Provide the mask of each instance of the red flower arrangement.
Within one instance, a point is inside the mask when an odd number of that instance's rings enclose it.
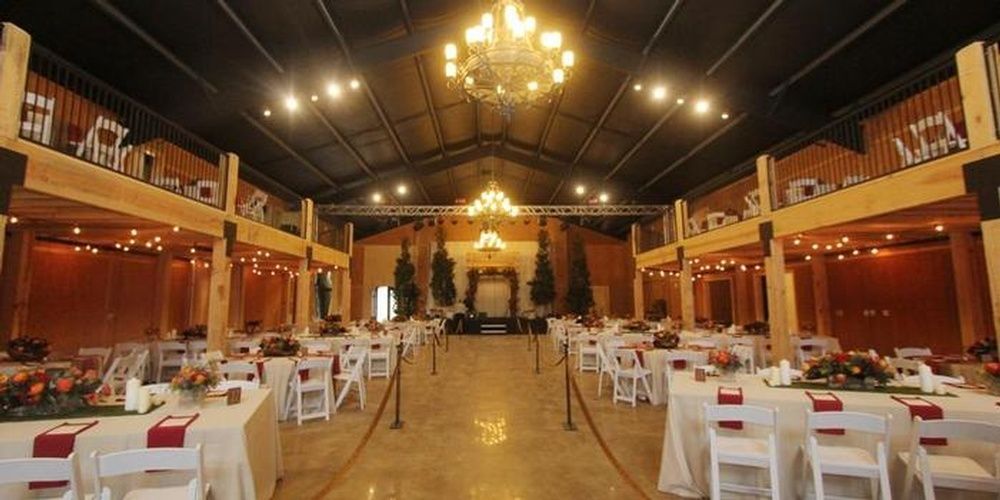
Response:
[[[172,391],[193,396],[196,398],[204,396],[210,388],[215,387],[220,381],[220,376],[218,370],[213,364],[195,365],[184,365],[172,379],[170,383],[170,387]]]
[[[71,411],[82,406],[96,403],[96,391],[101,387],[101,380],[95,370],[82,371],[76,367],[62,372],[53,373],[42,370],[22,370],[11,376],[0,374],[0,413],[15,415],[40,414],[56,414]]]
[[[982,380],[991,394],[1000,395],[1000,363],[996,362],[992,362],[983,364]]]
[[[802,365],[803,377],[808,380],[826,379],[832,387],[861,388],[884,387],[892,377],[891,368],[887,361],[879,356],[854,351],[829,353],[821,357],[815,357]]]
[[[709,352],[708,362],[715,367],[716,371],[720,374],[733,374],[743,367],[743,360],[731,350],[717,350]]]
[[[297,355],[301,350],[301,345],[298,340],[291,336],[273,336],[263,338],[259,344],[261,352],[264,356],[280,357]]]

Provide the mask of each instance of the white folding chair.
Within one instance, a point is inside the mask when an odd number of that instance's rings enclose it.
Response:
[[[371,340],[369,345],[367,361],[367,368],[369,381],[373,376],[389,378],[392,367],[391,366],[391,355],[392,339],[387,336],[382,338],[376,338]]]
[[[325,352],[327,353],[332,352],[333,348],[332,340],[328,339],[300,339],[300,345],[305,348],[308,354],[316,354]]]
[[[233,360],[227,360],[226,362],[219,365],[219,371],[223,378],[229,380],[254,380],[258,379],[259,372],[255,363],[249,361]]]
[[[341,372],[349,371],[357,363],[361,363],[365,361],[366,355],[370,345],[370,339],[344,339],[339,346],[339,359]],[[413,337],[414,342],[417,339]]]
[[[112,362],[102,380],[102,384],[108,386],[111,390],[113,394],[120,394],[124,391],[125,383],[129,378],[130,371],[132,370],[139,355],[138,353],[131,353],[124,356],[116,357]]]
[[[82,347],[78,349],[78,356],[89,356],[100,357],[101,361],[100,365],[101,369],[101,373],[98,374],[103,376],[103,372],[108,368],[108,362],[112,354],[113,349],[109,347]]]
[[[913,359],[909,359],[897,357],[898,358],[886,358],[886,360],[896,371],[897,379],[901,379],[910,374],[917,373],[921,364],[923,364],[922,360]]]
[[[165,394],[170,392],[170,383],[156,383],[152,384],[147,384],[142,386],[143,388],[148,390],[151,395],[160,395]]]
[[[206,354],[207,350],[207,340],[193,340],[187,342],[187,355],[189,359],[194,360],[201,359]]]
[[[95,123],[87,132],[84,139],[78,146],[76,155],[90,161],[115,170],[121,170],[121,162],[132,148],[131,145],[122,149],[121,145],[124,138],[130,130],[115,120],[102,116],[98,116]],[[105,142],[106,137],[109,141]]]
[[[926,347],[898,347],[894,349],[896,357],[906,359],[917,357],[928,357],[933,355],[932,350]]]
[[[21,123],[21,136],[33,141],[51,146],[51,139],[55,101],[55,97],[48,97],[26,90],[24,99],[23,116]]]
[[[710,462],[711,500],[720,500],[722,491],[747,495],[768,496],[775,500],[779,500],[780,496],[777,431],[777,409],[773,409],[747,405],[712,405],[704,404],[705,423],[709,440]],[[721,482],[720,466],[724,464],[763,469],[769,471],[770,483],[769,487],[753,486]],[[736,421],[767,428],[769,433],[766,438],[718,435],[717,423],[726,421]]]
[[[614,366],[609,359],[608,343],[614,343],[615,345],[611,352],[623,343],[617,339],[604,339],[598,342],[597,350],[598,364],[598,399],[602,395],[604,375],[608,375],[614,385],[614,374],[613,370]]]
[[[614,403],[620,400],[630,403],[633,408],[637,405],[638,391],[640,384],[648,398],[651,393],[650,382],[652,371],[642,366],[634,349],[617,349],[609,352],[608,359],[611,363],[614,386]],[[627,362],[623,365],[622,360]]]
[[[686,347],[695,347],[705,349],[718,349],[718,344],[717,340],[709,338],[694,338],[696,339],[691,339],[686,342]]]
[[[936,499],[935,488],[941,488],[994,493],[1000,495],[1000,455],[996,451],[996,445],[1000,444],[1000,425],[983,422],[960,420],[923,420],[918,416],[913,423],[910,439],[909,451],[899,453],[899,457],[906,467],[903,499],[911,498],[914,478],[922,483],[924,500],[932,500]],[[974,459],[967,456],[936,454],[931,454],[919,442],[926,437],[989,443],[994,445],[994,455],[993,473]]]
[[[742,362],[742,371],[748,374],[752,374],[756,373],[756,364],[754,358],[754,350],[752,346],[742,345],[732,345],[730,349]]]
[[[163,382],[163,373],[167,370],[178,370],[187,362],[187,346],[184,342],[168,341],[161,341],[157,344],[158,352],[158,362],[155,380],[158,382]]]
[[[297,364],[295,373],[291,382],[291,394],[296,412],[298,426],[305,420],[319,418],[329,420],[331,411],[331,389],[330,384],[333,358],[308,358],[302,360]],[[314,410],[310,411],[304,407],[305,395],[312,395],[318,393],[318,400]],[[303,372],[308,372],[308,378],[303,376]]]
[[[343,383],[336,400],[334,411],[338,409],[344,401],[353,386],[357,388],[359,400],[359,409],[364,410],[366,402],[366,389],[363,374],[365,363],[365,357],[369,351],[365,350],[358,361],[346,369],[342,368],[339,374],[334,375],[334,380]]]
[[[599,371],[598,348],[599,337],[595,335],[579,335],[576,340],[576,351],[579,371]]]
[[[795,351],[796,355],[796,366],[800,366],[805,362],[814,357],[820,357],[826,354],[827,346],[827,340],[820,338],[803,338],[798,340]]]
[[[114,498],[124,498],[130,500],[162,499],[191,500],[203,500],[209,495],[210,485],[204,480],[202,448],[199,444],[193,448],[146,448],[103,454],[96,451],[91,454],[95,478],[95,497],[104,500]],[[155,473],[150,471],[190,471],[195,476],[187,484],[178,486],[155,487],[134,489],[123,495],[119,492],[113,492],[109,486],[105,485],[101,479],[125,475]]]
[[[230,355],[235,356],[255,354],[260,350],[258,341],[243,339],[233,339],[228,342]]]
[[[222,380],[216,387],[217,390],[223,391],[227,391],[232,388],[239,388],[243,390],[255,390],[260,388],[260,384],[259,380],[244,380],[237,379],[233,380]]]
[[[53,499],[58,498],[64,500],[84,500],[84,487],[76,454],[71,452],[67,458],[21,458],[0,460],[0,484],[10,484],[27,483],[37,481],[68,481],[67,489],[62,495],[54,497],[46,497]]]
[[[826,496],[823,481],[823,475],[828,475],[864,478],[870,480],[871,499],[891,500],[891,489],[889,484],[887,447],[889,447],[891,415],[882,416],[863,413],[837,411],[823,412],[806,411],[806,440],[803,446],[804,463],[803,472],[804,477],[811,468],[815,495],[816,500],[824,500]],[[820,444],[818,431],[826,429],[840,429],[877,436],[872,449],[857,447]],[[804,493],[808,495],[807,480],[802,481]]]

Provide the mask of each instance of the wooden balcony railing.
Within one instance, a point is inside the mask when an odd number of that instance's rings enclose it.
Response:
[[[350,230],[347,223],[338,222],[332,221],[316,216],[314,225],[315,229],[315,233],[313,241],[328,247],[345,252],[349,251]]]
[[[741,178],[734,182],[702,195],[695,196],[688,200],[687,220],[684,234],[689,237],[759,216],[761,212],[760,197],[757,178],[755,173]],[[739,167],[738,171],[747,170]]]
[[[994,117],[994,122],[998,138],[1000,138],[1000,43],[993,43],[986,48],[986,56],[987,72],[989,81],[991,100]]]
[[[775,209],[792,205],[966,149],[968,145],[961,95],[954,60],[936,68],[887,93],[801,140],[773,152],[775,160],[771,174],[774,205]]]
[[[219,208],[224,208],[225,192],[225,171],[219,167],[223,152],[33,42],[29,58],[24,101],[22,105],[20,132],[21,138],[197,201]]]
[[[675,226],[674,208],[671,205],[665,213],[657,216],[652,216],[647,220],[640,222],[638,226],[639,230],[638,235],[638,246],[639,252],[644,252],[673,243],[677,241]]]
[[[300,221],[301,201],[287,201],[243,179],[239,179],[237,186],[236,203],[236,214],[247,219],[262,223],[297,236],[301,236]]]

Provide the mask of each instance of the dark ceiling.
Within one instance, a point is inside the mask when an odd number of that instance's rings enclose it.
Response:
[[[560,28],[579,62],[561,97],[518,109],[507,126],[492,110],[465,101],[444,83],[442,45],[447,41],[458,41],[488,3],[463,0],[7,0],[0,4],[0,19],[22,26],[36,41],[245,161],[257,171],[249,179],[273,187],[280,185],[322,203],[362,201],[377,188],[388,194],[400,180],[412,186],[403,202],[446,204],[476,195],[491,170],[518,203],[577,202],[572,187],[579,182],[609,191],[614,201],[667,203],[698,185],[745,162],[772,145],[828,121],[831,114],[926,61],[996,27],[1000,1],[874,0],[526,0],[526,8],[543,26]],[[674,104],[676,96],[709,96],[715,112],[700,116]],[[635,83],[668,85],[671,98],[657,103],[631,87]],[[333,78],[345,86],[343,98],[307,102]],[[282,109],[281,100],[290,90],[300,96],[303,106],[293,115]],[[350,92],[347,80],[360,77],[362,88]],[[270,118],[262,117],[263,108],[275,110]],[[720,111],[733,115],[722,121]]]

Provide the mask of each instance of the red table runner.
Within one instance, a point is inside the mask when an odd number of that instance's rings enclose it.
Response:
[[[836,412],[843,411],[843,403],[836,395],[831,392],[821,393],[814,393],[810,391],[806,391],[806,395],[812,400],[814,412],[828,412],[832,411]],[[816,432],[833,435],[841,435],[845,434],[844,429],[832,428],[827,429],[818,429]]]
[[[925,420],[939,420],[944,418],[943,409],[939,406],[919,396],[908,397],[904,396],[892,396],[893,399],[908,407],[912,419],[918,416]],[[928,437],[924,437],[920,439],[920,444],[934,446],[943,446],[948,444],[946,438]]]
[[[76,436],[90,428],[97,425],[98,421],[79,423],[62,423],[36,436],[33,443],[33,458],[66,458],[73,452]],[[61,487],[66,485],[68,481],[38,481],[29,483],[29,489],[35,489]]]
[[[743,397],[742,388],[729,388],[720,386],[717,391],[717,403],[720,405],[743,405]],[[743,421],[720,421],[718,425],[724,428],[736,430],[743,430]]]
[[[200,414],[196,414],[184,416],[168,416],[163,418],[147,431],[147,447],[152,448],[175,447],[184,447],[186,432],[187,428],[198,418]]]

